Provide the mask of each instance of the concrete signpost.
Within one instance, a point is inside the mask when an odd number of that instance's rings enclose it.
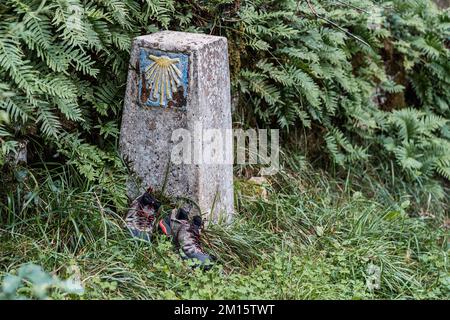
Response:
[[[195,201],[210,221],[224,220],[229,221],[233,213],[233,188],[231,122],[230,86],[227,44],[227,38],[200,34],[164,31],[135,38],[132,47],[124,109],[121,129],[120,146],[122,155],[130,163],[132,171],[143,181],[139,187],[129,182],[129,193],[134,195],[150,186],[156,190],[161,190],[164,186],[167,195],[186,197]],[[208,139],[217,140],[219,136],[221,141],[213,142],[226,154],[218,161],[205,161],[204,156],[207,149]],[[183,161],[174,161],[174,150],[182,144]],[[207,129],[218,130],[222,135],[205,138],[203,133]]]

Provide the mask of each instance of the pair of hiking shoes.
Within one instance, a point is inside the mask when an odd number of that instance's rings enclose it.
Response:
[[[125,219],[126,226],[134,237],[150,241],[156,224],[158,229],[164,234],[172,239],[176,249],[180,252],[182,258],[188,260],[194,260],[194,267],[200,267],[206,270],[210,269],[215,258],[204,251],[202,247],[200,238],[203,227],[203,222],[200,216],[195,216],[189,220],[189,215],[187,211],[182,208],[178,209],[173,209],[169,215],[158,221],[160,204],[150,192],[147,191],[133,201]]]

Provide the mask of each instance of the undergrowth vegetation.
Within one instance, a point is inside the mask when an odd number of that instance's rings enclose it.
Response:
[[[163,236],[157,235],[151,245],[143,241],[131,239],[123,227],[123,218],[112,209],[114,201],[96,185],[85,180],[69,166],[57,165],[32,177],[22,171],[22,184],[31,179],[41,186],[24,204],[20,185],[9,193],[6,203],[0,207],[2,226],[0,230],[0,256],[1,274],[15,275],[20,266],[30,262],[41,265],[62,279],[82,284],[84,291],[69,294],[58,287],[48,289],[47,296],[53,298],[97,299],[214,298],[320,299],[415,298],[448,298],[450,291],[448,264],[448,233],[442,220],[424,214],[413,216],[406,213],[410,205],[406,198],[400,205],[389,206],[369,199],[342,181],[330,180],[325,173],[312,171],[305,163],[301,163],[302,170],[288,170],[260,185],[241,179],[234,183],[238,212],[232,225],[210,225],[205,231],[203,239],[205,248],[219,258],[218,264],[208,272],[193,269],[174,252],[172,244]],[[33,282],[28,282],[20,293],[24,297],[33,297]],[[169,213],[169,203],[164,203],[162,215]]]

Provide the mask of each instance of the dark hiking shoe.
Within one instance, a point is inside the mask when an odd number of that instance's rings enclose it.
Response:
[[[126,225],[133,237],[140,238],[150,242],[155,222],[156,215],[160,206],[160,203],[149,192],[145,192],[131,203],[131,207],[127,214],[125,219]]]
[[[181,258],[188,260],[195,260],[197,261],[194,267],[200,267],[205,270],[210,269],[215,258],[204,252],[201,246],[200,238],[203,225],[202,220],[200,216],[194,216],[191,222],[189,222],[188,213],[183,209],[174,209],[171,214],[171,215],[160,221],[159,226],[163,232],[165,234],[172,237],[177,250],[181,250]]]

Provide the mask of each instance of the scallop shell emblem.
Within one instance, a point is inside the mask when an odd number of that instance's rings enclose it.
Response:
[[[180,85],[182,74],[176,64],[180,62],[178,58],[173,59],[167,56],[160,56],[150,55],[147,57],[153,61],[146,69],[145,74],[151,90],[151,94],[154,100],[159,99],[159,104],[164,106],[164,101],[168,101],[172,99],[172,94],[177,91],[178,86]]]

